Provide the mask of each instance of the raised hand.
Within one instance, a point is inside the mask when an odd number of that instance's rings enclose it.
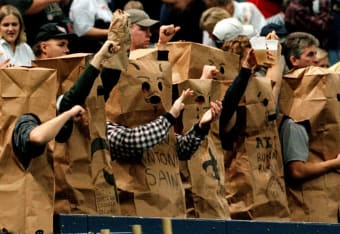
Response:
[[[162,25],[159,30],[159,39],[157,45],[159,50],[160,49],[165,49],[167,42],[169,42],[172,38],[180,29],[180,27],[178,26],[175,27],[172,23],[171,25]]]
[[[257,64],[254,52],[254,49],[252,48],[250,48],[247,52],[245,59],[243,60],[242,67],[246,68],[251,69]]]
[[[211,102],[210,105],[210,109],[204,113],[199,122],[199,127],[202,128],[203,126],[211,123],[219,118],[219,115],[222,109],[222,102],[217,100],[218,101]]]
[[[216,76],[219,72],[219,70],[215,67],[217,66],[211,65],[204,65],[201,77],[199,78],[202,79],[211,79],[215,77],[216,77]]]
[[[82,119],[83,114],[84,116],[85,110],[82,106],[78,105],[73,106],[69,111],[68,109],[68,112],[70,116],[73,120],[74,121],[76,122]]]
[[[193,90],[189,89],[187,89],[183,91],[180,97],[176,99],[176,100],[173,104],[169,112],[173,115],[173,117],[177,118],[180,114],[180,113],[184,108],[185,105],[184,105],[183,101],[188,97],[193,95]]]

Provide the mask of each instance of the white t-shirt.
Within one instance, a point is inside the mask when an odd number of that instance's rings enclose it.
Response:
[[[3,54],[0,57],[0,62],[5,60],[10,57],[10,62],[8,63],[18,66],[32,66],[32,62],[35,58],[35,56],[30,46],[26,43],[21,43],[16,46],[15,52],[14,53],[9,43],[3,39],[1,39],[0,42],[0,50]]]
[[[252,3],[250,2],[241,2],[233,1],[234,7],[234,13],[233,17],[237,18],[241,23],[246,25],[249,24],[253,26],[256,33],[260,33],[263,26],[265,26],[267,23],[265,18],[258,8]]]
[[[108,4],[111,0],[73,0],[70,9],[69,16],[73,23],[73,28],[75,33],[79,36],[83,35],[91,29],[95,25],[95,21],[100,19],[106,22],[110,23],[112,18],[112,12]]]

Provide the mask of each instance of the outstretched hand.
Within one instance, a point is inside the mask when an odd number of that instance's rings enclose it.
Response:
[[[176,118],[180,115],[180,113],[184,108],[185,105],[184,105],[183,101],[188,97],[193,95],[193,90],[189,89],[187,89],[183,91],[180,97],[176,99],[176,100],[173,104],[169,112],[170,112],[171,115]]]
[[[222,108],[222,102],[217,100],[218,101],[211,102],[210,105],[210,109],[204,113],[199,122],[199,127],[201,128],[204,126],[202,125],[207,125],[218,119]]]

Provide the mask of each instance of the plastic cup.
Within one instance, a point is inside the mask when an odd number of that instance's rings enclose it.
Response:
[[[271,40],[266,40],[266,44],[268,51],[270,51],[276,59],[278,46],[279,41],[278,40],[274,40],[270,39]]]
[[[250,40],[251,46],[254,50],[254,52],[257,64],[262,65],[266,63],[267,62],[266,49],[267,49],[266,45],[266,41],[265,37],[257,36],[256,37],[252,37]]]

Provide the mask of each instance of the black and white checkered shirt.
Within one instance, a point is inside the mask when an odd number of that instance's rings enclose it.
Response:
[[[110,149],[112,159],[119,159],[133,161],[140,161],[143,155],[143,152],[153,147],[161,142],[166,137],[173,122],[168,112],[147,124],[133,128],[128,128],[119,124],[107,122],[107,133]],[[197,149],[209,131],[209,128],[205,129],[200,129],[196,123],[193,128],[184,135],[176,134],[177,148],[178,156],[180,160],[189,160],[193,154]]]

